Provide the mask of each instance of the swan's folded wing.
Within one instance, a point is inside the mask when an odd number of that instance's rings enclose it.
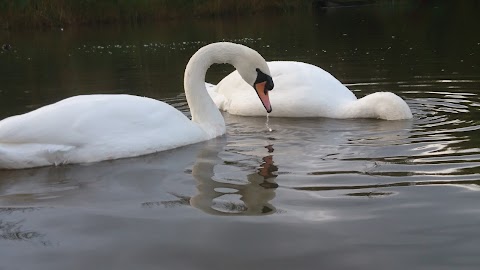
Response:
[[[148,98],[125,95],[90,95],[72,97],[25,114],[11,117],[0,121],[0,144],[45,144],[75,146],[80,146],[86,143],[90,144],[96,140],[106,140],[134,134],[141,134],[146,131],[150,131],[156,127],[162,127],[162,121],[168,121],[185,122],[190,121],[182,113],[165,103]]]

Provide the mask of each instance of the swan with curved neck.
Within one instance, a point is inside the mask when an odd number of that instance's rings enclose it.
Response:
[[[185,69],[184,84],[187,101],[191,110],[192,120],[188,119],[184,114],[166,103],[149,98],[130,95],[111,95],[107,94],[74,96],[21,115],[13,116],[0,121],[0,168],[14,169],[75,163],[84,163],[138,156],[174,148],[211,139],[225,133],[225,125],[223,117],[209,96],[205,87],[205,75],[208,68],[215,63],[229,63],[235,66],[243,80],[252,87],[260,101],[267,112],[272,110],[269,98],[269,91],[273,89],[273,83],[267,63],[257,52],[245,46],[232,43],[221,42],[208,45],[200,49],[192,56]]]
[[[285,117],[316,117],[339,118],[372,118],[388,120],[412,119],[412,114],[406,102],[398,96],[389,92],[379,92],[371,94],[359,99],[345,86],[332,75],[319,67],[305,63],[289,61],[280,61],[276,62],[268,62],[269,67],[276,86],[270,97],[277,108],[270,116]],[[261,116],[266,115],[259,105],[252,102],[255,96],[243,90],[248,87],[240,78],[237,72],[232,72],[216,85],[209,85],[209,93],[219,108],[232,114],[247,116]]]

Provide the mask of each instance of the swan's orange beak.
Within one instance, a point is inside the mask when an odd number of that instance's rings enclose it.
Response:
[[[271,104],[269,98],[268,91],[266,88],[266,83],[265,81],[263,82],[257,83],[254,85],[255,91],[256,89],[257,94],[261,101],[267,112],[268,113],[270,113],[272,110]]]

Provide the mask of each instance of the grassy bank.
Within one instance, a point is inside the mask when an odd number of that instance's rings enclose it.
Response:
[[[151,21],[194,16],[213,16],[253,14],[265,12],[284,12],[311,8],[313,0],[0,0],[0,27],[5,28],[30,27],[52,27],[70,25],[112,23],[138,23],[144,21]]]

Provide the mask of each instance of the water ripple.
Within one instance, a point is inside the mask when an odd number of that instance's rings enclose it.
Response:
[[[230,151],[234,151],[238,154],[260,156],[262,152],[257,149],[266,141],[273,144],[276,151],[274,157],[279,168],[279,183],[281,187],[288,187],[296,190],[317,191],[354,189],[365,189],[365,192],[344,194],[350,196],[383,196],[395,194],[390,188],[406,186],[446,186],[463,187],[473,191],[478,191],[480,172],[480,149],[475,135],[480,128],[480,122],[471,114],[476,113],[480,101],[476,93],[479,80],[461,79],[423,79],[416,81],[350,83],[346,85],[355,89],[356,95],[360,97],[369,93],[384,90],[392,91],[404,98],[411,108],[414,115],[413,121],[382,121],[362,119],[358,120],[312,119],[271,119],[270,126],[275,130],[267,137],[261,131],[265,118],[244,118],[226,115],[229,131],[228,135],[235,137],[229,140]],[[388,189],[391,191],[378,191],[378,189]],[[373,188],[377,191],[367,191]]]
[[[228,163],[247,170],[255,166],[248,156],[262,156],[262,146],[267,142],[272,144],[276,150],[273,156],[279,168],[278,175],[289,175],[284,184],[288,186],[293,182],[302,182],[312,189],[324,190],[329,189],[340,189],[379,188],[418,185],[477,185],[475,180],[454,180],[460,178],[480,178],[480,149],[475,144],[476,139],[474,135],[480,128],[479,122],[470,116],[470,112],[475,112],[480,101],[475,92],[479,80],[461,79],[424,79],[416,81],[349,83],[348,87],[357,88],[356,94],[360,96],[380,90],[378,87],[389,88],[405,99],[411,108],[414,115],[413,121],[381,121],[364,119],[354,120],[319,119],[271,119],[270,125],[275,131],[270,133],[264,129],[265,118],[259,117],[251,118],[239,117],[225,114],[229,139],[224,156]],[[182,95],[175,100],[168,101],[182,109],[189,110]],[[342,176],[343,186],[334,185],[324,189],[323,181],[335,182]],[[359,178],[368,180],[366,185],[356,186]],[[413,88],[429,86],[427,91],[413,90]],[[460,86],[459,90],[452,91],[450,86]],[[410,182],[404,182],[405,177],[415,179]],[[398,178],[402,181],[391,183],[392,179]],[[387,183],[378,184],[378,181]]]

